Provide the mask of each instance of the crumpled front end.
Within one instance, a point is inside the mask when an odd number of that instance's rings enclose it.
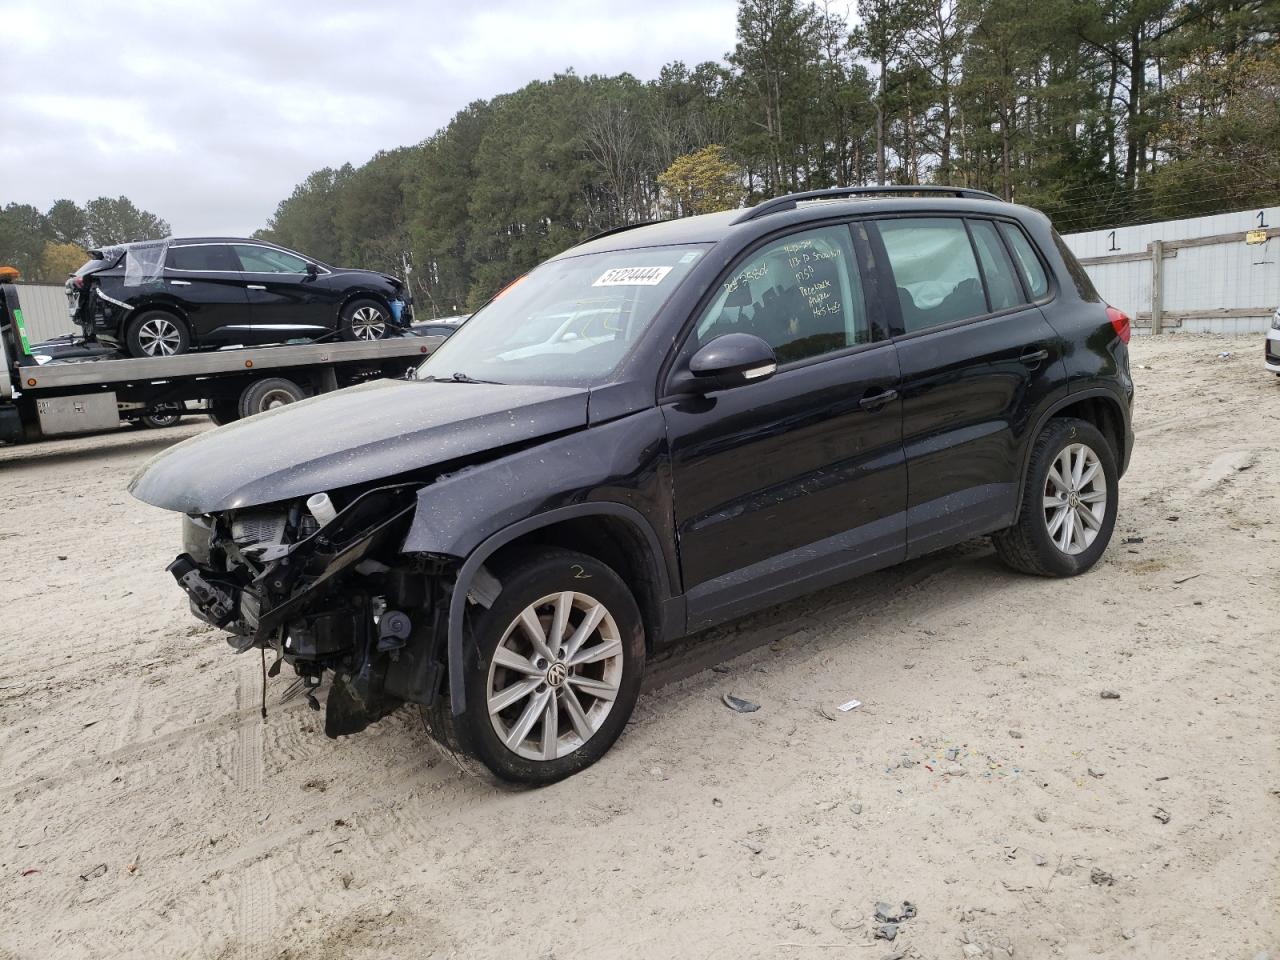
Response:
[[[239,653],[257,647],[277,655],[270,672],[274,676],[287,663],[298,675],[314,708],[320,709],[316,695],[327,670],[334,676],[326,701],[326,734],[333,736],[357,732],[405,702],[430,703],[441,687],[450,560],[398,553],[414,510],[418,484],[371,488],[334,505],[324,496],[184,518],[184,551],[167,568],[187,594],[195,616],[232,634],[227,640]]]

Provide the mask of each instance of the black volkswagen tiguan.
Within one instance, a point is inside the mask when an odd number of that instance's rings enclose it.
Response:
[[[124,350],[133,357],[177,355],[198,348],[242,344],[247,345],[338,336],[350,340],[380,339],[408,329],[412,319],[410,300],[404,284],[395,277],[367,270],[334,267],[276,245],[257,240],[229,238],[178,238],[121,245],[100,250],[65,283],[71,317],[89,337]]]
[[[1106,549],[1117,516],[1119,482],[1133,450],[1127,316],[1104,303],[1044,215],[971,190],[909,188],[911,194],[850,189],[786,196],[743,210],[622,229],[563,252],[510,285],[446,340],[409,381],[380,381],[297,403],[211,432],[160,454],[131,483],[136,498],[184,514],[184,551],[170,566],[197,616],[227,630],[234,649],[261,648],[301,676],[313,700],[327,670],[326,733],[353,733],[406,702],[420,704],[429,732],[466,764],[518,783],[554,782],[596,761],[620,735],[636,702],[647,657],[662,644],[794,596],[971,538],[986,536],[1013,570],[1058,578],[1088,572]]]

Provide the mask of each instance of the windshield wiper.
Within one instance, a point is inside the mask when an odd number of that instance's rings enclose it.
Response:
[[[455,382],[473,384],[487,384],[502,385],[495,381],[483,380],[470,377],[464,372],[456,372],[451,375],[451,380]]]

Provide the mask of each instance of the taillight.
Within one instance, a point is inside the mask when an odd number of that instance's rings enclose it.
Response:
[[[84,283],[84,277],[79,275],[73,277],[72,284],[78,289],[83,289]]]
[[[1107,316],[1116,333],[1125,344],[1129,343],[1131,335],[1131,324],[1130,319],[1123,311],[1111,306],[1107,306],[1106,311]]]

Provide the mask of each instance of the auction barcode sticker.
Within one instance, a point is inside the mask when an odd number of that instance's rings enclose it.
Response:
[[[656,266],[652,267],[637,267],[615,268],[605,271],[592,285],[596,287],[624,285],[640,285],[651,286],[658,285],[673,268],[669,266]]]

